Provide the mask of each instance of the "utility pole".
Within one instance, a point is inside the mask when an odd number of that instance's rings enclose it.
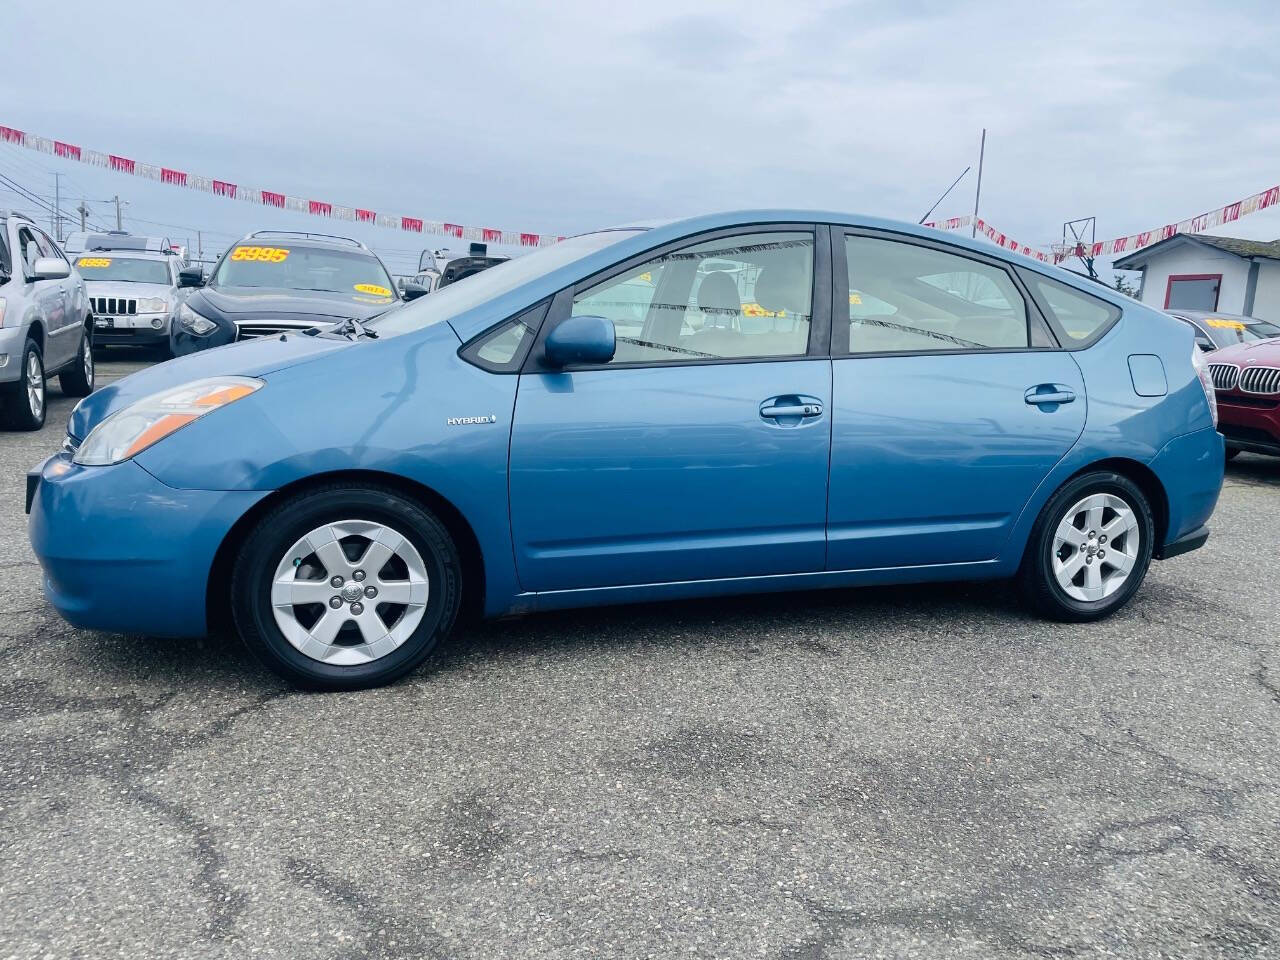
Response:
[[[60,173],[54,173],[55,183],[54,216],[56,225],[54,230],[55,238],[58,243],[62,243],[63,239],[62,228],[62,218],[60,212]]]
[[[976,237],[977,222],[978,218],[985,148],[985,137],[986,131],[984,127],[982,131],[980,145],[980,153],[977,177],[977,182],[975,194],[975,202],[973,218],[971,230],[971,237]]]
[[[90,211],[87,207],[86,201],[83,197],[81,203],[77,209],[77,211],[80,215],[80,226],[81,232],[87,232],[87,217]]]
[[[198,230],[197,233],[197,260],[203,260],[202,235],[202,231]]]
[[[123,230],[122,223],[122,202],[117,194],[113,198],[116,208],[116,230]]]

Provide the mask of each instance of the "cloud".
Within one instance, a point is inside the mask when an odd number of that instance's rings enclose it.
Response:
[[[844,209],[915,220],[977,153],[979,130],[989,129],[983,213],[1004,230],[1029,242],[1052,242],[1066,219],[1096,214],[1101,236],[1122,234],[1201,212],[1279,181],[1280,7],[1270,2],[1223,4],[1170,0],[1158,12],[1101,2],[1065,5],[971,2],[852,3],[653,0],[642,7],[587,2],[451,4],[265,4],[226,0],[214,11],[188,12],[142,4],[74,3],[13,10],[15,43],[0,81],[1,122],[154,161],[301,195],[468,223],[567,232],[633,219],[766,204]],[[234,233],[256,226],[285,226],[286,215],[114,177],[39,157],[45,193],[54,167],[100,195],[128,194],[136,216]],[[1280,217],[1265,213],[1232,229],[1280,237]],[[970,212],[972,172],[938,214]],[[366,240],[408,251],[418,238],[370,230]],[[103,50],[132,51],[120,64],[103,64]],[[0,150],[0,172],[16,163]]]

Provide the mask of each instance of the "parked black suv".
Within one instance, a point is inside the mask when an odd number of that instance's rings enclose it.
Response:
[[[356,240],[311,233],[258,230],[232,246],[217,263],[206,283],[199,266],[181,272],[181,285],[196,288],[179,310],[170,338],[174,355],[182,355],[240,340],[317,327],[324,328],[348,319],[366,321],[426,291],[413,283],[400,292],[383,263],[373,252]]]

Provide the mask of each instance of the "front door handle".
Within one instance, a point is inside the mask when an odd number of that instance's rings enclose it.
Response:
[[[761,416],[770,419],[789,417],[797,417],[808,418],[822,415],[822,408],[820,404],[813,404],[789,404],[785,405],[779,404],[763,406],[760,411]]]
[[[1050,405],[1056,405],[1073,402],[1076,395],[1069,387],[1059,384],[1041,384],[1027,389],[1024,395],[1026,404],[1041,406]]]

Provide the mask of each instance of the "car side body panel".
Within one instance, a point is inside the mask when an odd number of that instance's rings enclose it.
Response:
[[[403,478],[434,491],[461,512],[483,548],[488,613],[499,614],[519,605],[508,514],[507,461],[517,376],[494,375],[463,362],[455,355],[460,343],[447,323],[417,333],[385,340],[364,340],[328,354],[329,362],[306,361],[271,374],[264,389],[209,416],[220,436],[235,438],[234,457],[210,443],[203,429],[182,430],[136,457],[139,464],[171,488],[272,492],[302,481],[318,481],[331,474],[359,472]],[[281,394],[293,399],[285,404],[272,399]],[[450,425],[449,419],[484,421]],[[228,348],[236,350],[257,346],[252,343]]]

